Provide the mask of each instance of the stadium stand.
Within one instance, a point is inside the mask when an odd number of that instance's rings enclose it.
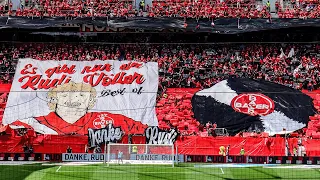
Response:
[[[21,7],[12,10],[12,3],[7,3],[0,6],[0,10],[3,16],[8,15],[12,16],[25,17],[67,17],[71,18],[80,17],[135,17],[139,16],[152,17],[174,17],[197,18],[208,18],[212,19],[219,18],[268,18],[271,16],[269,7],[261,1],[251,0],[229,0],[225,1],[209,0],[190,1],[184,0],[158,0],[152,1],[152,5],[147,4],[143,10],[136,9],[133,5],[133,1],[125,1],[117,0],[101,1],[97,0],[89,1],[61,1],[49,0],[31,1],[27,0],[22,2]],[[275,17],[284,18],[299,18],[303,19],[312,18],[319,18],[319,10],[320,6],[318,1],[282,1],[281,4],[279,0],[274,3],[276,8]]]
[[[293,44],[282,48],[280,44],[272,44],[258,45],[254,44],[228,45],[199,45],[196,50],[192,45],[151,45],[149,50],[133,45],[118,45],[118,46],[87,44],[56,44],[48,45],[40,43],[20,43],[13,45],[7,44],[3,44],[0,56],[3,71],[1,76],[2,84],[10,84],[14,75],[17,58],[32,58],[40,60],[57,60],[66,59],[79,61],[100,59],[105,60],[111,60],[124,59],[144,62],[153,61],[157,61],[160,69],[159,85],[164,91],[157,103],[157,114],[159,121],[159,127],[167,129],[174,127],[178,128],[182,135],[189,135],[208,136],[208,128],[201,125],[193,118],[191,103],[192,94],[201,89],[209,87],[229,77],[247,77],[255,79],[262,79],[278,83],[301,90],[306,89],[309,91],[318,90],[320,81],[319,62],[319,57],[317,54],[320,48],[318,44],[313,45],[309,44],[305,45]],[[310,137],[319,138],[320,134],[318,130],[320,126],[319,115],[310,118],[311,120],[305,133]],[[314,97],[314,104],[317,110],[319,110],[319,95]],[[5,103],[7,93],[1,95],[3,110]],[[192,91],[174,89],[169,88],[183,88],[188,88]],[[250,133],[243,136],[257,136]]]
[[[209,156],[227,159],[221,150],[230,145],[229,155],[233,158],[244,158],[247,164],[251,157],[267,157],[260,164],[277,163],[296,157],[289,157],[288,151],[293,153],[295,148],[303,144],[307,151],[303,164],[310,164],[307,160],[320,155],[320,38],[319,29],[320,5],[318,0],[271,1],[275,8],[271,7],[269,1],[247,0],[152,0],[142,8],[137,7],[136,1],[124,0],[26,0],[15,10],[12,3],[7,3],[0,6],[0,33],[0,102],[0,160],[25,161],[30,159],[62,161],[61,157],[68,147],[72,146],[72,153],[107,151],[102,146],[106,138],[128,145],[116,150],[126,151],[126,156],[130,155],[131,144],[144,144],[151,140],[146,134],[148,128],[155,128],[154,125],[147,127],[139,118],[139,113],[155,119],[159,144],[166,140],[168,133],[179,134],[171,140],[175,142],[175,153],[185,156],[184,161],[197,162],[209,162]],[[53,87],[26,90],[14,82],[24,81],[19,79],[23,60],[47,65],[36,75],[46,76],[43,69],[51,67],[51,63],[56,65],[62,61],[72,64],[91,65],[102,59],[103,64],[114,63],[124,63],[124,60],[139,62],[158,65],[153,77],[155,87],[152,92],[143,92],[154,95],[151,106],[137,107],[143,100],[138,101],[120,98],[102,98],[103,90],[115,90],[118,96],[120,88],[131,88],[129,83],[112,80],[115,86],[109,86],[112,78],[104,79],[106,86],[94,86],[83,79],[82,75],[67,73],[71,77],[66,83],[67,94],[78,93],[82,96],[89,90],[87,107],[76,108],[79,102],[71,102],[75,98],[65,94],[66,100],[62,106],[57,101],[59,91],[56,78]],[[233,106],[236,98],[249,93],[256,95],[257,101],[247,98],[258,107],[252,112],[250,108],[242,111]],[[218,115],[228,116],[228,112],[242,116],[226,123],[216,121]],[[150,154],[172,153],[172,149],[155,147],[148,150]],[[251,88],[242,79],[257,81],[258,91],[245,91]],[[119,115],[127,127],[120,129],[112,118]],[[123,131],[121,135],[106,133],[107,127]],[[16,99],[11,93],[18,97],[29,90],[34,93],[26,98]],[[112,71],[105,70],[108,75],[125,72],[122,68]],[[268,83],[267,90],[259,90],[259,82]],[[66,119],[58,114],[58,108],[66,108],[64,114]],[[51,131],[36,130],[39,126],[55,129]],[[77,108],[74,118],[79,115],[78,120],[67,117]],[[92,70],[93,77],[104,70]],[[94,108],[97,102],[107,102],[102,106]],[[145,154],[146,149],[138,149],[138,154]],[[220,92],[213,91],[215,85],[222,85],[218,88]],[[245,157],[239,153],[243,147],[246,153]],[[320,164],[316,157],[311,164]],[[261,128],[262,121],[270,123]],[[91,141],[100,145],[90,147]],[[276,126],[277,131],[266,132]],[[287,131],[288,125],[297,126]],[[77,83],[69,82],[71,78],[76,79]],[[239,101],[240,107],[248,102]],[[262,112],[267,104],[268,113]],[[133,80],[129,74],[127,81]],[[205,108],[206,112],[196,112]],[[57,174],[61,167],[54,170]],[[62,72],[57,72],[58,79]],[[67,131],[59,131],[66,127]],[[276,91],[268,90],[275,87]],[[145,134],[141,133],[142,126]],[[116,107],[106,106],[111,104]]]

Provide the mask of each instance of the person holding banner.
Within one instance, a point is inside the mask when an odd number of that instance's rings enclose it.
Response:
[[[33,127],[36,131],[44,134],[71,135],[75,134],[84,135],[88,134],[88,128],[97,129],[105,128],[111,122],[114,127],[120,127],[125,133],[132,134],[143,134],[145,129],[148,126],[139,122],[120,114],[114,114],[107,112],[88,112],[88,110],[92,109],[96,102],[96,90],[91,85],[83,83],[77,83],[70,81],[70,82],[51,89],[47,95],[49,109],[52,111],[48,115],[26,119],[21,121]]]

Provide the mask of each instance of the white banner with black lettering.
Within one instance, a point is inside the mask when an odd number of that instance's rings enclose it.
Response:
[[[120,141],[124,133],[121,129],[121,127],[113,127],[112,125],[108,125],[107,127],[99,129],[93,129],[89,128],[88,131],[88,141],[89,147],[94,147],[99,146],[102,144],[111,142],[115,142]]]
[[[151,162],[158,161],[172,161],[172,157],[173,157],[175,161],[182,162],[184,162],[184,155],[179,154],[178,156],[175,155],[173,156],[169,154],[130,154],[130,158],[129,159],[125,158],[123,160],[133,161],[131,162],[137,161],[141,163],[149,161]],[[62,156],[62,161],[65,162],[103,162],[104,160],[104,154],[102,153],[95,153],[97,154],[89,153],[63,153]],[[110,154],[110,161],[117,160],[116,155],[117,154]]]
[[[150,126],[145,130],[146,144],[168,144],[166,145],[174,144],[178,137],[179,133],[176,129],[164,130],[163,130],[156,126]]]
[[[62,156],[62,161],[67,162],[87,162],[85,161],[92,162],[103,162],[104,160],[104,154],[100,153],[93,154],[91,153],[63,153]]]
[[[130,156],[130,160],[134,160],[147,161],[172,161],[172,157],[176,163],[177,159],[179,163],[184,161],[184,156],[182,155],[177,155],[179,156],[168,154],[131,154]]]

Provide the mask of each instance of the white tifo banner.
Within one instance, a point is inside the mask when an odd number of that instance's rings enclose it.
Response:
[[[156,98],[158,87],[158,64],[155,62],[144,63],[131,61],[103,61],[99,60],[93,61],[55,61],[57,60],[41,61],[28,58],[19,60],[4,114],[3,120],[3,124],[9,124],[13,127],[26,126],[32,126],[37,132],[45,134],[79,134],[83,135],[87,134],[88,128],[98,129],[104,128],[111,123],[116,127],[121,127],[124,132],[131,130],[129,126],[140,127],[153,126],[157,126],[158,123],[155,111]]]

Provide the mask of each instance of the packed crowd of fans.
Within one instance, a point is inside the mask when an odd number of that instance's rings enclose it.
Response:
[[[172,88],[187,87],[199,89],[210,87],[216,83],[229,77],[244,77],[271,81],[295,88],[300,89],[304,88],[309,90],[318,89],[320,82],[320,44],[224,44],[208,45],[186,44],[182,45],[174,44],[138,44],[119,44],[117,45],[80,43],[76,44],[55,43],[51,44],[45,43],[3,43],[0,47],[0,83],[12,83],[16,65],[18,58],[32,58],[40,60],[61,60],[90,61],[99,59],[104,60],[133,60],[143,62],[158,62],[159,66],[159,81],[160,91],[165,93],[159,95],[157,113],[159,120],[159,126],[162,128],[177,127],[180,131],[186,135],[198,135],[202,133],[210,134],[210,128],[201,125],[193,117],[191,102],[192,93],[188,92],[180,92],[168,93],[165,88]],[[6,95],[2,94],[1,102],[5,102]]]
[[[293,0],[289,2],[291,3],[286,7],[287,8],[281,7],[280,2],[281,1],[277,0],[275,4],[277,13],[279,18],[298,18],[302,19],[313,18],[319,18],[320,16],[320,5],[318,0],[312,0],[304,1],[306,0],[297,1]]]
[[[8,3],[0,6],[0,14],[5,15],[31,17],[68,17],[72,18],[79,17],[132,17],[138,16],[155,17],[176,17],[199,18],[270,18],[270,2],[263,4],[262,1],[250,0],[197,0],[193,1],[189,0],[156,0],[152,1],[152,5],[146,4],[141,2],[135,5],[132,1],[110,0],[106,1],[96,0],[87,0],[83,1],[73,0],[63,0],[59,1],[55,0],[25,0],[17,10],[12,10],[12,3]],[[318,0],[311,1],[307,0],[294,1],[283,1],[286,2],[290,2],[290,6],[284,6],[279,0],[275,3],[276,9],[275,13],[281,18],[319,18],[320,5]]]
[[[156,16],[168,16],[170,17],[175,16],[182,17],[205,18],[234,18],[238,17],[243,18],[269,18],[270,14],[267,6],[260,4],[256,4],[251,1],[245,0],[238,1],[236,0],[229,0],[222,2],[216,0],[210,1],[203,0],[195,1],[184,1],[179,3],[173,0],[171,1],[166,1],[158,3],[162,1],[155,1],[149,11],[149,16],[153,17]]]
[[[226,44],[216,45],[173,45],[158,44],[148,45],[123,44],[117,45],[87,44],[65,44],[59,43],[55,44],[37,43],[19,43],[17,44],[3,44],[0,48],[0,83],[11,83],[15,72],[16,60],[19,58],[32,58],[40,60],[75,60],[79,61],[100,59],[103,60],[134,60],[144,62],[153,61],[159,63],[160,86],[164,88],[167,87],[179,87],[204,88],[209,87],[218,82],[229,77],[245,77],[257,79],[263,79],[275,82],[298,89],[305,88],[311,90],[319,87],[320,81],[320,54],[318,54],[320,48],[319,44],[296,45],[282,44],[239,44],[230,45]]]

